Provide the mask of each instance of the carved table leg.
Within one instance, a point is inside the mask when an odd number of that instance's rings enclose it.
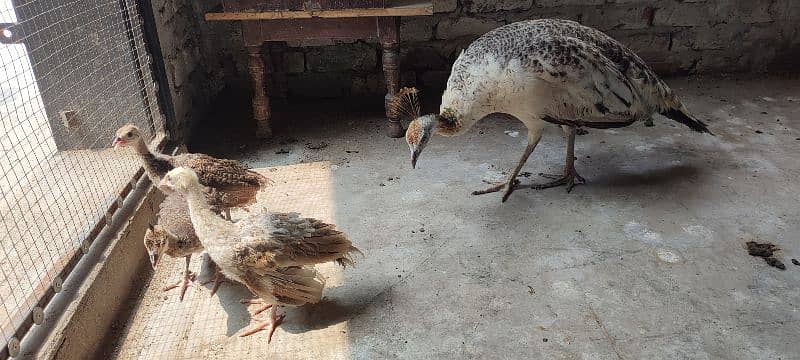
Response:
[[[399,24],[398,18],[389,18],[379,18],[379,26],[382,49],[383,49],[382,63],[387,89],[387,93],[385,97],[386,114],[389,122],[387,132],[388,137],[398,138],[404,136],[404,130],[397,117],[390,116],[388,109],[388,104],[392,100],[399,90],[399,68],[398,63],[399,59],[398,46],[398,38],[397,36]]]
[[[267,138],[271,137],[272,133],[269,120],[271,115],[269,101],[266,93],[265,84],[265,80],[266,72],[260,46],[247,46],[249,58],[248,68],[252,79],[253,89],[253,97],[252,101],[253,111],[253,116],[257,124],[256,138]]]

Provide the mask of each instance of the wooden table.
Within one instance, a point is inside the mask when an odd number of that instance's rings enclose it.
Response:
[[[204,18],[208,21],[242,21],[243,40],[249,56],[248,65],[253,85],[253,115],[257,124],[257,137],[264,138],[270,137],[272,133],[270,123],[271,111],[265,85],[268,76],[261,53],[261,46],[268,41],[300,41],[312,39],[378,39],[383,49],[382,64],[387,90],[385,105],[391,101],[399,89],[398,43],[399,19],[403,16],[424,16],[433,14],[432,1],[399,0],[382,0],[387,6],[379,8],[355,8],[351,7],[339,8],[343,3],[347,6],[351,6],[360,0],[343,1],[339,0],[306,2],[294,0],[283,1],[285,9],[271,10],[263,10],[269,0],[224,0],[223,11],[207,13]],[[404,131],[398,119],[390,115],[387,110],[388,126],[388,137],[403,137]]]

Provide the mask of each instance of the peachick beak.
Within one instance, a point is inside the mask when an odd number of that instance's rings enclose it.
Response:
[[[113,148],[116,149],[117,149],[122,146],[125,145],[126,141],[116,136],[112,143]]]
[[[152,251],[148,251],[149,257],[150,262],[153,269],[155,270],[157,266],[160,259],[157,253],[156,253]]]
[[[416,164],[419,154],[419,152],[417,151],[413,151],[412,154],[411,162],[412,166],[412,169],[415,169]]]

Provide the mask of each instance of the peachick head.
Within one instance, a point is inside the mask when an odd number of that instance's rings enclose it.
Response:
[[[126,146],[136,141],[141,138],[141,133],[139,128],[132,124],[128,124],[123,126],[116,131],[114,139],[112,145],[115,149]]]
[[[145,234],[143,241],[148,254],[151,266],[155,269],[167,248],[169,237],[173,236],[160,226],[150,224]]]
[[[427,144],[434,132],[438,121],[436,114],[429,114],[417,118],[410,123],[406,132],[405,137],[411,153],[411,158],[412,168],[415,168],[418,157]]]
[[[192,169],[184,167],[177,167],[166,174],[159,184],[159,188],[165,189],[169,191],[176,191],[182,194],[186,194],[191,190],[200,186],[199,179],[196,173]]]

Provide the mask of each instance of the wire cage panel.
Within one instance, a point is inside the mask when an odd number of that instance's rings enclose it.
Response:
[[[107,220],[107,214],[117,209],[119,196],[130,189],[131,180],[140,173],[140,161],[130,149],[112,150],[110,146],[115,130],[127,122],[137,125],[148,140],[165,129],[156,96],[157,88],[150,71],[151,61],[138,8],[134,0],[0,0],[0,92],[0,281],[0,346],[18,338],[36,320],[37,306],[42,306],[60,285],[63,277],[80,255],[82,244],[90,244]]]

